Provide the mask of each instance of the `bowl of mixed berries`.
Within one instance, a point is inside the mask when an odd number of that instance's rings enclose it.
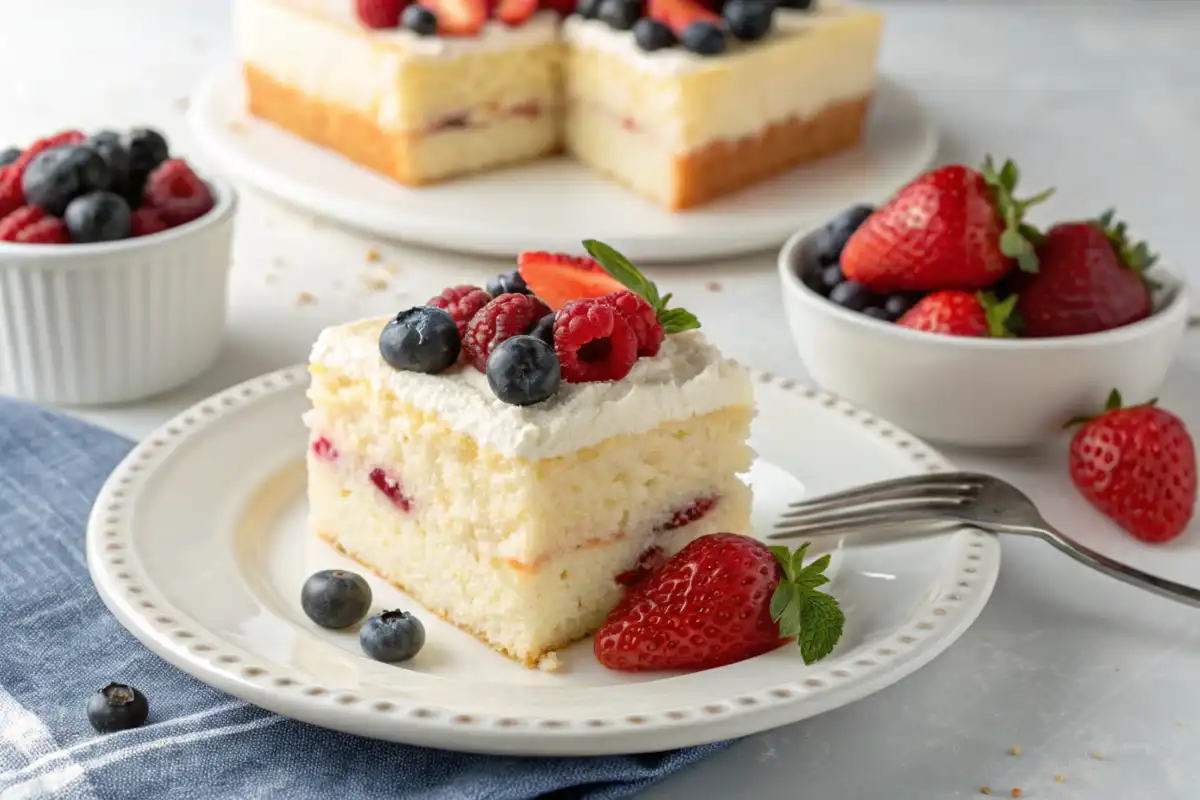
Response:
[[[0,297],[7,312],[0,314],[0,393],[34,401],[67,404],[100,404],[130,401],[163,392],[189,381],[210,365],[218,353],[225,329],[227,284],[236,196],[231,186],[215,179],[201,179],[185,160],[172,156],[167,138],[151,128],[136,128],[126,131],[66,131],[0,152]]]
[[[1016,195],[1018,171],[1012,161],[996,166],[989,157],[980,168],[948,164],[918,177],[879,208],[855,205],[819,229],[797,233],[781,251],[778,264],[788,322],[807,369],[822,387],[874,411],[919,436],[964,446],[1025,447],[1055,439],[1067,420],[1102,403],[1115,387],[1127,398],[1151,399],[1161,386],[1186,329],[1188,297],[1180,277],[1161,265],[1147,244],[1134,239],[1112,211],[1035,228],[1025,213],[1050,195],[1049,190],[1022,199]]]

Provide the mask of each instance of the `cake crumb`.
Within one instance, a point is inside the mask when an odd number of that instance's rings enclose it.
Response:
[[[285,266],[284,260],[280,257],[276,256],[271,259],[271,266],[274,268],[281,268]]]
[[[382,260],[382,255],[376,248],[370,248],[366,254],[366,259],[368,263],[376,263]]]
[[[1010,793],[1012,798],[1020,798],[1023,794],[1021,788],[1013,788]]]
[[[552,651],[547,653],[538,661],[537,668],[542,671],[551,673],[558,671],[563,665],[556,652]]]
[[[389,275],[394,275],[398,274],[400,270],[399,266],[394,263],[390,262],[385,264],[383,268]]]
[[[300,293],[297,298],[296,303],[299,306],[315,304],[317,301],[317,297],[311,293],[305,291]]]
[[[706,289],[711,292],[721,292],[723,288],[722,284],[715,281],[713,281],[706,284]]]
[[[363,276],[363,282],[366,290],[370,292],[374,292],[385,291],[388,287],[387,280],[382,278],[373,276]]]
[[[277,278],[277,275],[273,273],[267,273],[265,276],[265,283],[271,284],[275,282]]]
[[[992,790],[989,786],[985,785],[979,789],[980,794],[985,795],[992,795]]]
[[[1059,783],[1063,783],[1064,779],[1062,775],[1056,775],[1052,777],[1054,778],[1054,780]]]
[[[1088,754],[1092,759],[1098,761],[1103,760],[1103,756],[1100,753],[1092,752]]]
[[[1019,746],[1015,746],[1009,749],[1009,755],[1014,756],[1021,756],[1021,749]]]

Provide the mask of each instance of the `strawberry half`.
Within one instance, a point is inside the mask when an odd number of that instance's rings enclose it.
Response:
[[[1009,322],[1017,301],[1017,295],[1011,295],[1001,302],[990,292],[971,293],[958,290],[943,290],[925,296],[896,321],[898,325],[916,330],[947,335],[975,337],[1011,337]]]
[[[561,308],[569,301],[581,299],[602,297],[611,293],[624,290],[625,286],[608,274],[598,262],[588,257],[578,257],[556,253],[526,251],[518,256],[518,271],[531,291],[554,311]]]
[[[1168,541],[1180,535],[1187,527],[1194,513],[1197,489],[1196,461],[1193,441],[1184,424],[1177,416],[1154,405],[1154,401],[1134,407],[1123,407],[1119,392],[1113,389],[1104,411],[1096,417],[1072,420],[1068,425],[1083,423],[1071,440],[1068,470],[1072,481],[1083,496],[1094,506],[1139,540],[1155,543]]]
[[[438,22],[437,34],[444,36],[475,36],[481,29],[490,14],[486,0],[422,0],[421,4],[434,13]]]
[[[1024,271],[1037,271],[1036,244],[1039,232],[1022,221],[1026,209],[1050,196],[1052,189],[1022,201],[1012,196],[1018,180],[1017,166],[1010,160],[997,172],[988,157],[980,170],[960,165],[947,165],[916,178],[873,214],[851,235],[840,257],[844,276],[879,293],[950,289],[977,290],[993,285],[1017,265]]]
[[[722,27],[722,17],[705,5],[695,0],[648,0],[647,9],[647,16],[667,26],[677,36],[682,36],[684,30],[691,24],[698,21],[709,22]]]
[[[1152,309],[1150,283],[1143,274],[1158,260],[1144,242],[1130,243],[1124,223],[1113,223],[1114,212],[1110,211],[1093,221],[1062,223],[1050,229],[1038,247],[1039,269],[1036,274],[1019,276],[1017,286],[1021,296],[1017,308],[1025,323],[1025,335],[1033,337],[1049,337],[1088,334],[1117,328],[1148,317]]]
[[[494,12],[494,16],[506,25],[512,27],[519,26],[531,17],[538,9],[538,0],[500,0]]]
[[[355,0],[355,11],[359,20],[364,26],[374,29],[391,29],[399,26],[402,12],[406,4],[405,0]]]
[[[830,653],[843,632],[844,616],[834,597],[817,590],[830,580],[823,574],[831,559],[828,554],[804,566],[805,544],[792,554],[786,547],[770,547],[750,537],[732,533],[715,533],[694,540],[647,577],[635,583],[596,634],[593,651],[601,664],[609,669],[631,671],[716,668],[771,651],[797,636],[805,663],[815,662]]]

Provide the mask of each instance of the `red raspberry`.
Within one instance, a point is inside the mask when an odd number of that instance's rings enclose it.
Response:
[[[456,322],[460,338],[465,335],[467,325],[479,310],[488,304],[493,298],[484,290],[472,285],[461,285],[445,289],[442,293],[428,301],[425,305],[445,309]]]
[[[358,18],[365,26],[375,29],[384,29],[395,28],[399,26],[403,7],[407,4],[402,0],[355,0],[355,8]]]
[[[631,327],[637,340],[637,356],[642,357],[653,356],[658,353],[665,336],[663,328],[652,306],[641,296],[631,291],[620,291],[608,295],[603,298]]]
[[[66,225],[61,219],[51,216],[47,216],[19,230],[14,241],[25,243],[38,244],[70,244],[70,238]]]
[[[36,156],[45,151],[55,147],[78,144],[85,139],[84,133],[76,130],[67,130],[47,138],[38,140],[25,149],[12,166],[19,179],[26,167]]]
[[[163,221],[170,227],[181,225],[201,217],[213,208],[214,200],[208,187],[193,171],[183,159],[169,159],[158,166],[147,179],[144,191],[144,200],[146,205],[155,209]]]
[[[623,317],[601,298],[572,301],[564,306],[557,314],[554,327],[554,346],[560,362],[563,380],[572,383],[614,381],[622,379],[629,373],[637,359],[637,340],[633,330]]]
[[[167,230],[168,226],[162,219],[156,210],[148,207],[143,207],[132,211],[131,236],[136,237],[149,235]]]
[[[462,345],[467,359],[480,372],[486,372],[487,357],[496,346],[507,339],[517,335],[525,334],[544,316],[549,313],[548,307],[534,296],[508,293],[497,296],[474,315],[467,326]]]
[[[18,241],[18,235],[26,228],[39,222],[47,216],[46,212],[37,206],[23,206],[4,216],[0,223],[0,241],[8,241],[13,242]]]
[[[0,168],[0,218],[5,217],[24,205],[24,199],[20,174],[13,165]]]

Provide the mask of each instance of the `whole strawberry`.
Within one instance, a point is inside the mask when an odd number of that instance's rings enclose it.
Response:
[[[830,653],[843,632],[844,616],[835,598],[817,590],[829,580],[824,574],[830,560],[828,554],[804,566],[805,544],[793,553],[785,547],[768,547],[757,540],[734,533],[715,533],[696,539],[631,589],[596,634],[593,651],[601,664],[610,669],[629,671],[681,669],[695,670],[719,667],[769,652],[797,636],[805,663],[813,663]]]
[[[1039,271],[1035,274],[1018,276],[1017,286],[1021,296],[1017,308],[1025,324],[1025,335],[1033,337],[1050,337],[1089,334],[1123,326],[1147,317],[1151,312],[1151,296],[1144,274],[1157,260],[1144,242],[1129,243],[1125,223],[1114,224],[1111,210],[1094,221],[1063,223],[1050,228],[1038,248]]]
[[[867,219],[849,239],[840,257],[844,276],[877,292],[983,289],[998,282],[1018,264],[1027,272],[1038,269],[1033,243],[1038,233],[1022,221],[1026,209],[1050,196],[1050,189],[1024,201],[1012,197],[1019,177],[1016,165],[1008,160],[997,173],[989,156],[980,170],[961,165],[945,166],[916,178]]]
[[[896,321],[898,325],[916,330],[955,336],[980,337],[1008,337],[1012,335],[1008,326],[1018,296],[1011,295],[1000,302],[991,292],[972,293],[959,290],[942,290],[925,296]]]
[[[1193,515],[1197,489],[1196,464],[1193,442],[1184,424],[1176,415],[1154,406],[1154,401],[1123,409],[1119,392],[1112,390],[1105,411],[1096,417],[1073,421],[1068,424],[1083,423],[1070,442],[1069,473],[1076,487],[1089,502],[1138,539],[1153,543],[1164,542],[1179,536],[1186,528]]]

